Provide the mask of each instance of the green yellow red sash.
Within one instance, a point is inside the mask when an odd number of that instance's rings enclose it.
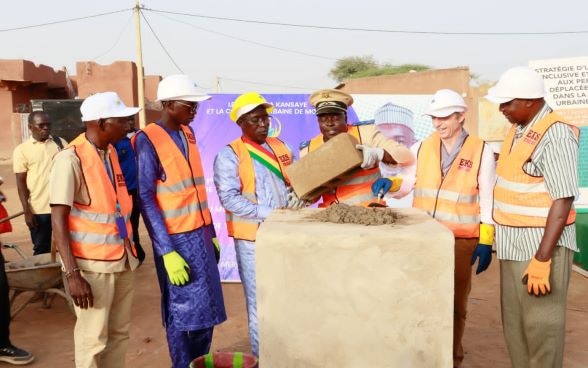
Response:
[[[267,149],[260,145],[244,137],[242,139],[252,159],[253,159],[260,163],[282,180],[284,180],[276,155],[272,151]]]

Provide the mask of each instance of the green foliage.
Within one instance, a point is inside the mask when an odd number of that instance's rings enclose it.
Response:
[[[341,82],[345,79],[351,78],[355,74],[378,68],[378,64],[377,63],[372,56],[351,56],[353,57],[348,57],[337,60],[335,65],[329,73],[329,76],[337,81]]]
[[[404,64],[400,65],[384,64],[379,64],[374,60],[373,56],[365,56],[361,57],[353,56],[339,59],[329,73],[329,76],[339,82],[348,79],[375,76],[400,74],[415,71],[421,71],[430,69],[430,67],[422,64]]]

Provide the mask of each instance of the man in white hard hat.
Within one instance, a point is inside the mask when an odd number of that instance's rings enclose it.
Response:
[[[134,286],[134,271],[139,265],[136,249],[132,241],[132,227],[130,221],[132,204],[113,143],[125,136],[129,120],[141,109],[126,106],[115,92],[96,93],[85,99],[80,108],[87,129],[70,143],[68,147],[55,155],[49,178],[51,212],[54,241],[60,256],[69,293],[74,303],[77,318],[74,331],[75,363],[76,368],[99,368],[124,367],[129,338],[129,330]]]
[[[416,142],[414,127],[413,112],[408,108],[389,102],[377,109],[374,115],[374,123],[378,129],[385,137],[393,140],[409,148]],[[405,168],[399,166],[391,167],[380,162],[379,166],[382,176],[401,183],[398,190],[389,192],[384,198],[388,207],[399,208],[403,208],[412,207],[412,188],[401,180]]]
[[[205,180],[195,136],[190,126],[201,102],[211,98],[198,88],[192,79],[186,75],[172,75],[163,79],[158,86],[157,99],[164,106],[160,120],[145,127],[132,138],[137,156],[138,176],[138,190],[143,218],[152,241],[155,263],[162,296],[162,315],[173,367],[186,368],[194,358],[209,352],[214,326],[226,320],[226,316],[216,257],[216,236],[208,205]]]
[[[255,244],[257,229],[274,208],[295,208],[303,204],[289,189],[289,184],[284,168],[292,163],[293,158],[290,148],[278,138],[268,137],[273,107],[258,92],[249,92],[239,96],[233,103],[230,118],[241,128],[242,136],[233,141],[219,152],[214,161],[214,181],[220,201],[227,214],[227,228],[229,236],[233,236],[240,278],[243,285],[247,308],[249,332],[252,353],[258,357],[259,352],[258,329],[256,301]]]
[[[416,165],[404,175],[405,183],[414,184],[414,195],[413,206],[422,209],[451,230],[455,237],[454,318],[453,351],[453,365],[458,368],[465,357],[462,342],[466,319],[468,298],[471,288],[472,265],[478,260],[476,274],[485,271],[491,263],[494,232],[492,216],[492,190],[495,179],[495,164],[493,152],[487,144],[477,137],[471,135],[463,128],[467,106],[461,95],[453,90],[441,89],[435,93],[425,114],[431,117],[435,131],[422,142],[414,144],[411,149],[417,158]]]
[[[529,67],[514,67],[505,72],[494,87],[489,90],[486,98],[492,102],[499,104],[499,109],[512,125],[504,141],[497,166],[497,181],[494,193],[494,207],[493,216],[496,223],[496,240],[497,256],[500,260],[501,280],[501,308],[504,334],[513,367],[561,367],[563,363],[567,293],[574,252],[579,251],[576,244],[574,199],[578,194],[578,129],[569,125],[544,102],[545,89],[542,77]]]

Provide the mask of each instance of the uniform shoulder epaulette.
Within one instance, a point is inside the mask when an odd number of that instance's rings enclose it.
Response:
[[[374,124],[375,120],[373,119],[369,119],[371,120],[365,120],[352,123],[350,124],[353,126],[359,126],[370,125]]]

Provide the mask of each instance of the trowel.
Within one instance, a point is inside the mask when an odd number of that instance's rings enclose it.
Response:
[[[380,191],[377,196],[377,201],[372,202],[368,204],[368,207],[376,207],[378,208],[387,207],[386,203],[383,199],[384,195],[383,191]]]

